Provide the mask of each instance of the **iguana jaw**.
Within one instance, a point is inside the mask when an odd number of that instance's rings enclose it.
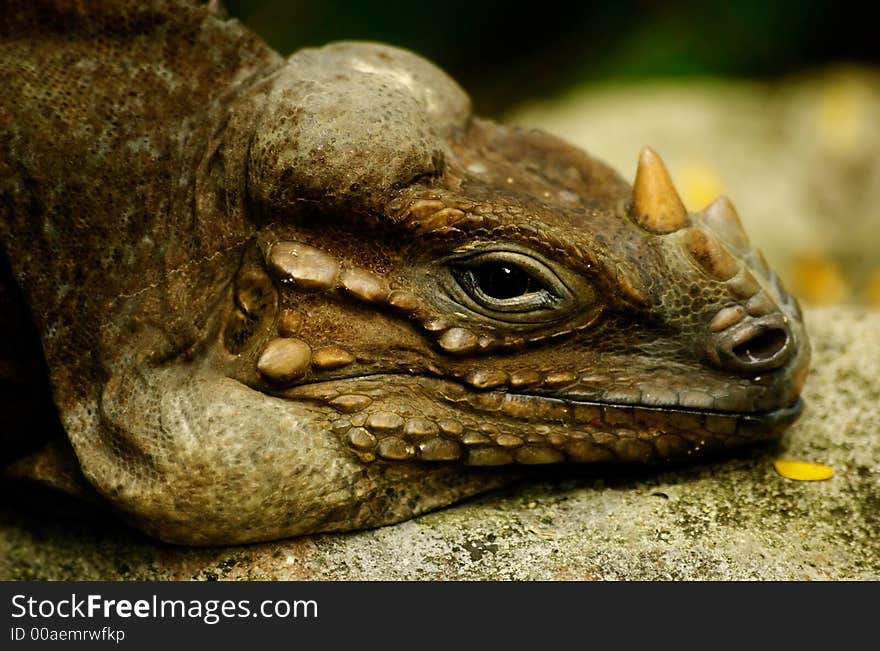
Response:
[[[564,394],[552,396],[500,390],[480,391],[454,380],[428,376],[382,373],[368,376],[342,378],[296,386],[281,394],[288,401],[314,403],[336,413],[328,419],[328,426],[363,462],[446,461],[471,465],[542,464],[568,461],[581,462],[650,462],[685,458],[774,437],[797,419],[802,409],[801,400],[769,411],[739,412],[669,406],[588,401]]]

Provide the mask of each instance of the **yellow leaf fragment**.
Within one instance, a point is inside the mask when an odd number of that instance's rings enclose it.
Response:
[[[803,481],[816,481],[829,479],[834,475],[834,471],[831,467],[817,463],[781,459],[774,461],[774,466],[778,474],[788,479]]]

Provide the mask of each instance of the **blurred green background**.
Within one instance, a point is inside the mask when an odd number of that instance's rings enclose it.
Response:
[[[345,39],[377,40],[411,49],[441,65],[471,93],[478,113],[495,117],[526,98],[550,97],[580,82],[603,80],[629,80],[656,77],[709,76],[767,78],[793,73],[831,62],[880,62],[880,45],[875,24],[853,3],[801,0],[744,0],[703,2],[628,0],[613,2],[550,3],[546,2],[447,0],[440,2],[361,2],[354,0],[297,1],[225,0],[228,11],[264,37],[275,49],[286,55],[299,48]]]

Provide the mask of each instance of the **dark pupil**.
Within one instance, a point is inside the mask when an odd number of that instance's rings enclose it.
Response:
[[[478,287],[489,297],[503,300],[521,296],[527,293],[531,290],[532,279],[530,275],[518,268],[507,264],[496,264],[483,265],[473,270],[474,279]]]

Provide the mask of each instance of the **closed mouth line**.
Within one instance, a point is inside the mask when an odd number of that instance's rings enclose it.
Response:
[[[794,422],[803,410],[803,400],[799,399],[792,404],[771,410],[761,411],[730,411],[684,407],[677,405],[670,406],[583,400],[573,396],[559,395],[555,396],[513,391],[501,388],[485,390],[478,390],[468,384],[442,375],[386,371],[359,375],[335,377],[307,383],[299,386],[316,388],[322,385],[331,385],[338,382],[347,382],[361,380],[374,380],[382,377],[395,376],[402,378],[425,378],[450,383],[475,395],[491,393],[497,391],[514,398],[519,397],[527,399],[570,406],[592,407],[621,412],[629,411],[652,412],[669,416],[677,414],[694,416],[727,418],[759,425],[777,424],[783,422]],[[293,387],[289,390],[295,391],[297,387]]]
[[[534,394],[505,392],[509,395],[563,403],[574,406],[587,406],[620,411],[633,410],[656,412],[666,414],[677,414],[722,417],[766,423],[777,422],[781,420],[797,418],[803,408],[803,401],[799,399],[790,405],[767,411],[745,412],[690,408],[678,406],[647,405],[639,403],[617,403],[585,400],[569,397],[538,395]]]

